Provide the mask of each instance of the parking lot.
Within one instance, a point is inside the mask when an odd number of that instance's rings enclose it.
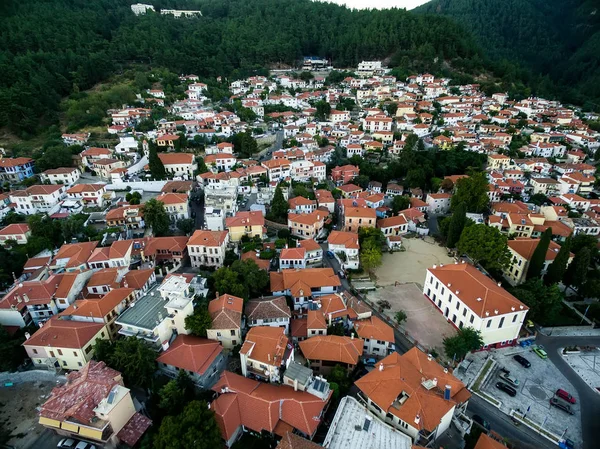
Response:
[[[383,287],[367,294],[369,298],[376,306],[379,300],[387,300],[391,307],[382,312],[394,320],[395,313],[401,310],[406,313],[407,319],[402,325],[406,332],[422,346],[429,349],[434,348],[439,354],[443,354],[443,339],[456,333],[455,329],[431,302],[424,297],[420,288],[414,283]]]
[[[574,395],[578,399],[575,389],[549,359],[542,359],[532,351],[532,348],[513,347],[494,351],[493,357],[498,364],[481,389],[483,393],[496,399],[501,402],[501,410],[506,413],[518,409],[526,414],[527,419],[549,431],[560,436],[565,432],[565,436],[576,443],[576,447],[580,447],[582,439],[580,409],[578,403],[570,405],[575,414],[571,415],[564,411],[550,406],[549,401],[554,395],[557,389],[562,389]],[[517,396],[513,397],[495,387],[497,382],[509,383],[500,378],[501,368],[509,369],[510,375],[518,380],[518,386],[511,385],[517,392]],[[517,354],[522,355],[532,364],[529,368],[522,366],[512,357]]]

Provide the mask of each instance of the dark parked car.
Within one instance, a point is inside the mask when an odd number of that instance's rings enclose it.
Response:
[[[550,405],[558,408],[572,415],[574,414],[573,410],[571,408],[570,404],[567,403],[561,399],[554,397],[550,399]]]
[[[502,382],[497,382],[496,384],[496,388],[503,391],[509,395],[513,397],[516,396],[517,392],[514,388]]]
[[[335,257],[333,252],[331,251],[327,251],[326,253],[327,257],[331,259]]]
[[[477,415],[473,415],[472,418],[473,421],[478,424],[482,427],[487,430],[490,430],[490,424],[481,417],[482,416]]]
[[[517,362],[523,366],[523,367],[528,368],[531,366],[531,363],[525,358],[520,355],[514,355],[513,357]]]

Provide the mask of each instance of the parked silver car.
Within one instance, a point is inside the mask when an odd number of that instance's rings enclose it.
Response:
[[[508,383],[516,387],[520,386],[519,385],[519,381],[513,376],[508,373],[502,372],[499,375],[499,377]]]

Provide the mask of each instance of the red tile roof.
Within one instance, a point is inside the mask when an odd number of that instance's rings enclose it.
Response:
[[[227,236],[229,231],[223,231],[196,230],[190,238],[188,242],[188,246],[195,245],[213,247],[219,247],[223,245]]]
[[[325,336],[315,336],[298,343],[305,358],[312,360],[319,360],[344,363],[351,365],[356,365],[363,351],[363,340],[358,338],[345,337],[334,335],[329,335]]]
[[[269,365],[279,366],[282,362],[288,345],[288,338],[285,334],[285,329],[280,327],[261,326],[252,327],[247,334],[244,342],[240,350],[240,354],[246,355],[250,358]]]
[[[30,231],[29,225],[28,224],[20,223],[12,223],[14,224],[9,224],[9,225],[0,230],[0,235],[11,235],[24,234]]]
[[[68,320],[63,320],[58,317],[53,317],[44,323],[43,327],[38,330],[27,340],[23,344],[23,346],[40,346],[50,348],[64,348],[81,349],[89,343],[91,339],[97,335],[104,327],[105,323],[98,323]]]
[[[228,440],[241,425],[258,433],[263,431],[274,432],[280,421],[308,435],[313,435],[321,421],[320,417],[331,395],[324,401],[308,392],[294,391],[293,387],[272,385],[248,379],[233,373],[225,371],[217,383],[212,389],[221,395],[211,403],[211,409],[215,412],[218,425],[220,429],[224,439]]]
[[[243,307],[243,299],[229,294],[224,294],[209,302],[208,309],[212,319],[212,329],[236,329],[241,327],[241,318]]]
[[[180,369],[197,373],[203,375],[222,351],[222,347],[219,342],[189,335],[179,335],[165,352],[161,353],[156,360],[161,363],[176,367]]]

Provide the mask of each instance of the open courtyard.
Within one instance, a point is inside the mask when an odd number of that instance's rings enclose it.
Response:
[[[430,237],[425,237],[426,239],[414,238],[403,239],[403,245],[406,251],[391,253],[384,253],[382,259],[382,265],[375,271],[376,279],[377,286],[386,286],[401,283],[413,282],[422,286],[425,280],[426,270],[434,265],[454,263],[454,259],[448,256],[445,248],[439,245]]]
[[[435,349],[439,354],[443,354],[443,339],[456,333],[455,329],[431,302],[425,298],[419,286],[414,283],[409,283],[396,286],[392,285],[381,287],[367,295],[376,306],[379,301],[384,300],[390,304],[390,308],[382,312],[393,320],[397,312],[401,310],[405,312],[408,319],[402,324],[402,328],[423,347],[429,350]]]

